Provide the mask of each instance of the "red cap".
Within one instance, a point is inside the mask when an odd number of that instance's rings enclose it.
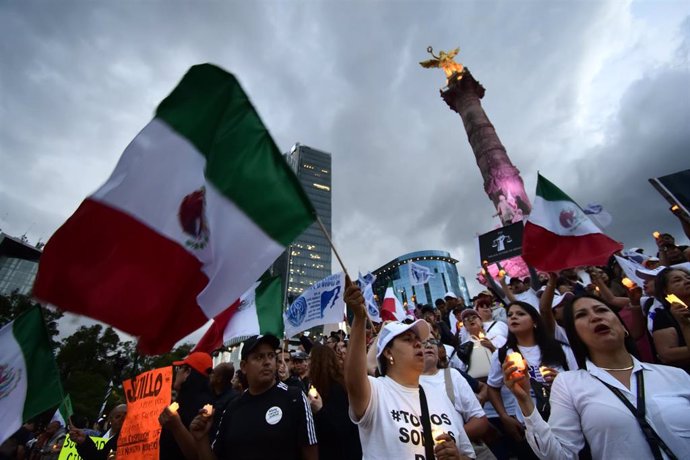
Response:
[[[204,352],[193,352],[181,361],[176,361],[172,363],[175,366],[187,365],[204,375],[208,375],[213,366],[212,359],[210,355]]]

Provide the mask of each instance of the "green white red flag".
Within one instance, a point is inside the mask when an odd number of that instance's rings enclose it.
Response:
[[[523,235],[522,256],[526,263],[539,270],[553,272],[568,268],[591,265],[606,265],[611,255],[622,249],[623,245],[604,235],[599,228],[570,197],[543,176],[538,175],[536,195],[531,213],[526,223]]]
[[[215,318],[207,331],[192,351],[211,354],[223,346],[236,344],[252,336],[270,334],[280,338],[283,336],[284,327],[282,312],[283,289],[280,277],[263,277],[257,282],[226,310]]]
[[[69,311],[97,319],[138,337],[140,351],[155,354],[169,351],[176,342],[225,310],[253,284],[293,239],[315,220],[315,212],[307,196],[281,154],[259,116],[234,76],[209,63],[191,68],[171,94],[159,105],[155,117],[128,146],[108,181],[84,202],[53,236],[44,249],[34,289],[34,296]]]
[[[50,345],[49,338],[39,307],[34,307],[0,329],[0,445],[20,428],[24,422],[50,409],[59,406],[63,401],[63,392],[59,374]]]

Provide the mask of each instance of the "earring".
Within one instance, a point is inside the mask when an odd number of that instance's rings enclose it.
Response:
[[[391,365],[394,365],[394,360],[392,356],[391,358],[390,356],[389,361]]]
[[[630,334],[629,334],[628,330],[624,330],[625,336],[625,337],[629,337]]]

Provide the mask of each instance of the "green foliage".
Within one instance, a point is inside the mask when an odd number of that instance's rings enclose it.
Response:
[[[44,307],[29,296],[17,293],[13,293],[9,295],[0,295],[0,326],[7,324],[18,316],[36,306],[40,306],[47,329],[53,350],[57,349],[59,343],[55,340],[59,333],[58,326],[58,320],[63,317],[63,313],[54,309]]]

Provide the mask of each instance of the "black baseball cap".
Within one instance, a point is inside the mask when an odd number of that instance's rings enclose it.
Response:
[[[241,359],[245,360],[248,356],[259,344],[266,343],[270,345],[274,350],[280,348],[280,342],[278,338],[273,335],[267,334],[265,335],[259,335],[251,337],[243,342],[243,346],[241,352]]]

